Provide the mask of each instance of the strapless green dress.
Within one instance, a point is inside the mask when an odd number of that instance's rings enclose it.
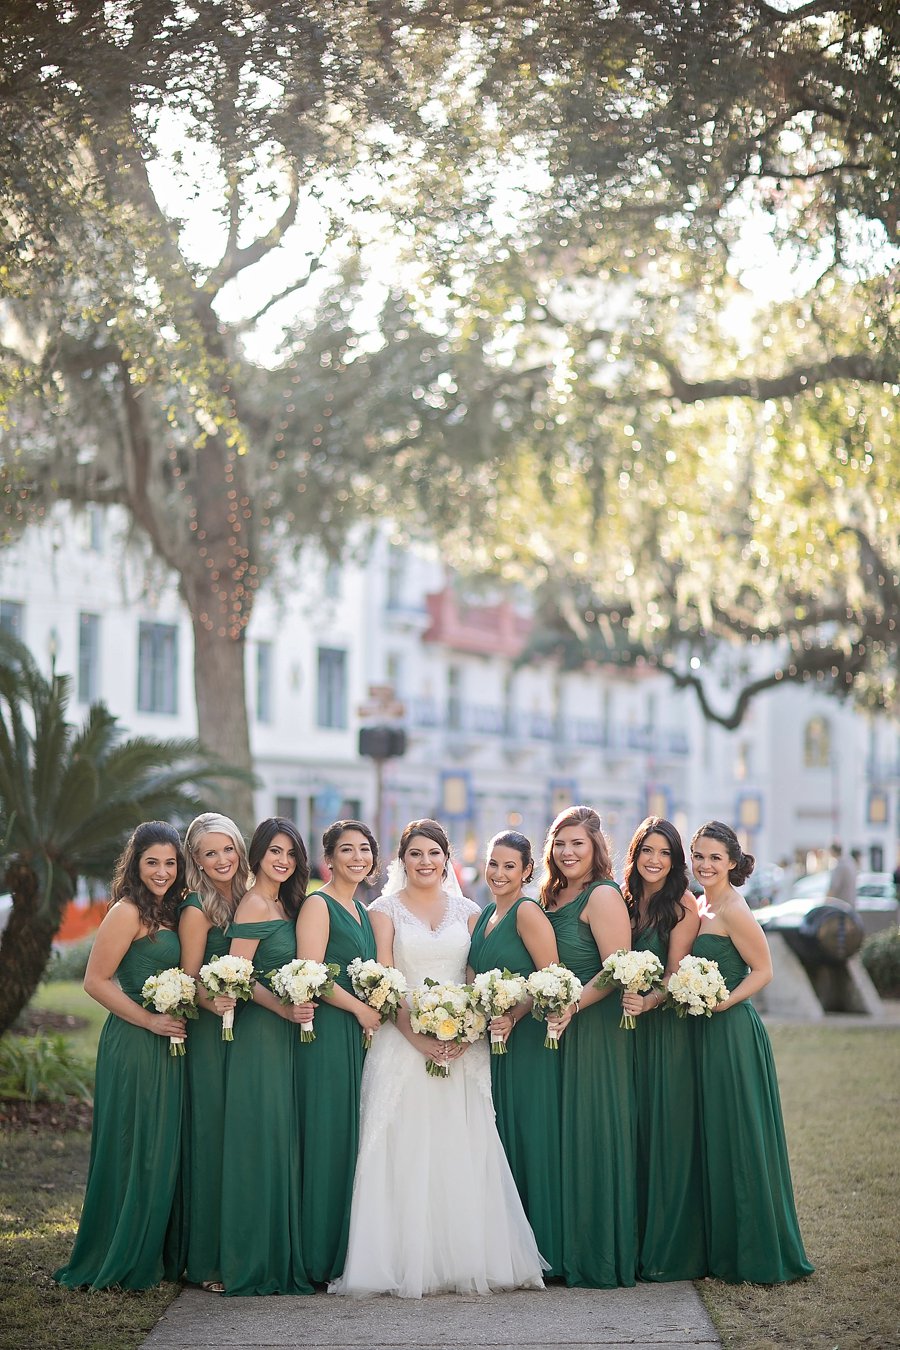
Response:
[[[679,1019],[673,1011],[660,1009],[647,1012],[636,1019],[634,1047],[637,1118],[637,1188],[639,1245],[638,1276],[643,1281],[669,1281],[702,1278],[707,1272],[699,1125],[695,1078],[697,1018]],[[634,949],[652,951],[665,967],[668,954],[656,929],[647,929],[634,939]]]
[[[219,1261],[220,1197],[222,1183],[225,1082],[230,1045],[222,1040],[222,1018],[200,1007],[197,1020],[191,1024],[190,1054],[187,1058],[187,1094],[182,1151],[181,1193],[184,1210],[183,1258],[185,1279],[194,1284],[221,1280]],[[229,952],[231,939],[230,933],[215,927],[209,929],[204,956],[204,963]],[[199,896],[191,892],[180,906],[203,909]]]
[[[246,1004],[236,1025],[234,1041],[228,1046],[223,1142],[223,1168],[221,1198],[220,1271],[227,1295],[308,1294],[313,1292],[304,1264],[300,1217],[301,1173],[295,1061],[300,1050],[299,1027],[256,1003]],[[281,919],[231,925],[231,938],[259,939],[253,961],[257,980],[268,986],[267,973],[293,960],[297,952],[294,923]]]
[[[705,1195],[708,1273],[728,1282],[779,1283],[809,1275],[813,1269],[804,1250],[795,1208],[777,1079],[768,1035],[751,1001],[745,1000],[730,1009],[701,1020],[698,1030],[698,1075]],[[729,989],[735,989],[749,970],[729,937],[723,935],[700,934],[693,945],[693,954],[715,960]]]
[[[545,1024],[528,1015],[520,1020],[509,1035],[507,1054],[490,1058],[492,1093],[498,1129],[522,1203],[544,1260],[549,1264],[548,1277],[563,1275],[563,1230],[561,1184],[561,1055],[544,1049]],[[523,896],[489,933],[485,930],[497,906],[492,902],[485,907],[473,932],[468,962],[476,974],[496,968],[528,977],[535,969],[534,963],[516,927],[519,906],[537,903]]]
[[[179,1273],[166,1265],[164,1250],[178,1182],[186,1063],[192,1052],[189,1027],[187,1055],[172,1057],[168,1038],[134,1025],[110,1013],[103,1027],[98,1044],[91,1149],[85,1196],[78,1232],[68,1264],[55,1272],[53,1278],[67,1287],[146,1289]],[[133,941],[115,973],[123,991],[140,1006],[142,986],[148,977],[180,963],[180,945],[176,932],[164,929]]]
[[[636,1127],[633,1033],[619,1028],[622,1000],[616,991],[574,1016],[560,1041],[562,1092],[561,1156],[564,1270],[568,1285],[603,1288],[635,1285],[637,1260]],[[560,963],[573,971],[585,985],[600,971],[601,957],[588,924],[580,919],[594,886],[616,884],[599,881],[558,911],[547,911],[556,935]]]
[[[317,1006],[314,1022],[316,1040],[299,1046],[296,1077],[301,1153],[302,1181],[300,1215],[304,1241],[304,1262],[310,1280],[319,1284],[335,1279],[343,1272],[349,1231],[350,1207],[359,1137],[360,1094],[364,1055],[361,1026],[352,1014],[323,1002]],[[329,895],[320,893],[329,910],[329,936],[324,961],[341,967],[335,983],[352,994],[347,966],[354,958],[376,959],[376,941],[365,906],[355,901],[358,922]]]

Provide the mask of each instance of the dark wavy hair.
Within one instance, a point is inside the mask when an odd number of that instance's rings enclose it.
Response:
[[[683,844],[676,826],[666,819],[652,816],[645,819],[637,829],[629,845],[624,871],[623,893],[628,907],[635,937],[651,929],[658,933],[664,946],[668,947],[671,931],[687,912],[682,898],[688,887],[688,872]],[[642,846],[651,834],[658,834],[665,838],[671,854],[671,866],[662,886],[655,894],[648,898],[644,923],[640,923],[640,903],[643,898],[644,883],[637,866]]]
[[[363,835],[369,843],[372,852],[373,864],[365,879],[369,880],[377,874],[379,866],[379,849],[377,841],[370,827],[361,821],[350,819],[342,819],[334,822],[324,831],[322,838],[323,852],[326,860],[332,857],[343,833],[355,831]]]
[[[541,902],[545,908],[552,908],[566,884],[566,878],[553,860],[553,846],[556,836],[561,829],[571,826],[582,826],[590,839],[593,847],[593,865],[589,884],[601,880],[613,880],[611,857],[608,844],[603,833],[600,816],[595,809],[584,805],[568,807],[558,815],[552,823],[545,839],[543,854],[543,862],[546,872],[540,891]]]
[[[728,825],[720,821],[713,820],[707,822],[696,831],[691,840],[691,849],[700,837],[708,837],[724,845],[730,861],[736,864],[730,873],[730,881],[736,887],[743,886],[751,875],[755,867],[755,859],[753,855],[743,852],[735,831]]]
[[[513,830],[508,830],[497,834],[488,842],[485,859],[489,859],[491,853],[495,847],[505,847],[517,851],[522,859],[523,869],[523,883],[530,881],[533,875],[535,863],[531,842],[524,834]]]
[[[446,860],[442,876],[446,877],[450,861],[451,847],[449,839],[443,827],[436,821],[430,818],[422,818],[410,822],[405,826],[400,838],[398,848],[398,857],[403,861],[411,841],[416,836],[424,836],[439,846],[446,855]]]
[[[161,821],[143,822],[135,829],[116,863],[110,889],[110,907],[120,900],[128,900],[137,907],[142,924],[148,928],[148,936],[154,937],[161,927],[176,928],[178,909],[185,890],[185,858],[179,834],[171,824]],[[160,845],[172,846],[175,850],[178,866],[175,880],[161,900],[152,894],[140,879],[139,868],[142,857],[152,848]]]
[[[310,867],[306,846],[294,823],[284,818],[275,817],[264,820],[256,827],[248,849],[248,856],[251,872],[255,875],[268,848],[276,835],[283,834],[289,838],[295,851],[296,867],[292,875],[279,885],[278,897],[288,918],[295,920],[307,891],[310,873]]]

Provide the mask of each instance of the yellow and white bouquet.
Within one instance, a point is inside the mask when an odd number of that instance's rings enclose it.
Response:
[[[354,994],[374,1010],[380,1013],[382,1022],[389,1020],[396,1022],[397,1014],[408,988],[405,978],[397,968],[384,965],[373,959],[364,960],[358,956],[352,960],[347,967]],[[363,1043],[366,1048],[371,1042],[371,1033],[363,1032]]]
[[[220,995],[245,1001],[252,997],[253,963],[249,959],[228,954],[222,954],[201,967],[198,978],[205,992],[211,997]],[[222,1016],[222,1041],[233,1041],[234,1009],[226,1009]]]
[[[333,991],[335,978],[341,969],[338,964],[317,962],[307,959],[296,959],[268,973],[272,988],[283,1004],[299,1005],[309,1003],[316,998],[330,995]],[[312,1018],[309,1022],[300,1024],[300,1041],[308,1044],[316,1039]]]
[[[473,982],[474,997],[478,1007],[485,1015],[487,1019],[503,1016],[527,997],[526,977],[512,974],[508,969],[499,970],[495,968],[476,975]],[[507,1054],[507,1046],[502,1034],[491,1031],[491,1053],[498,1055]]]
[[[708,958],[687,955],[683,958],[668,983],[668,1001],[674,1008],[677,1016],[683,1018],[687,1016],[711,1016],[715,1007],[727,999],[729,991],[716,962]]]
[[[196,1004],[196,987],[193,979],[177,966],[163,970],[145,980],[141,992],[144,1007],[152,1007],[156,1012],[180,1018],[196,1019],[198,1015]],[[185,1036],[170,1036],[170,1055],[185,1055]]]
[[[664,991],[662,980],[664,968],[656,954],[649,951],[620,949],[606,958],[602,964],[600,974],[594,982],[596,988],[606,988],[616,983],[624,992],[647,993],[654,989]],[[623,1012],[619,1027],[634,1030],[636,1025],[635,1017],[631,1014]]]
[[[471,986],[449,982],[441,984],[427,978],[423,985],[411,990],[411,1026],[414,1033],[432,1035],[441,1042],[473,1043],[484,1035],[487,1025],[486,1016],[476,1007]],[[449,1077],[449,1066],[426,1059],[426,1070],[432,1077]]]
[[[526,991],[533,999],[532,1015],[537,1020],[561,1016],[570,1005],[579,1003],[583,990],[583,984],[571,970],[556,963],[552,963],[540,970],[533,972],[526,981]],[[547,1026],[544,1047],[554,1050],[559,1050],[559,1040],[555,1030]]]

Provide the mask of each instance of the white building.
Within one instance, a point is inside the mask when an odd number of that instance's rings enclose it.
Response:
[[[290,815],[311,841],[340,813],[377,819],[379,799],[375,764],[358,755],[358,735],[372,686],[389,687],[402,710],[408,753],[385,764],[380,805],[383,843],[392,847],[405,820],[431,814],[445,822],[459,852],[474,865],[489,835],[510,825],[523,829],[539,845],[551,816],[572,801],[588,801],[600,810],[620,860],[634,827],[650,812],[670,816],[685,836],[710,816],[732,822],[761,862],[824,855],[833,838],[863,850],[865,869],[893,868],[897,854],[900,739],[896,722],[870,717],[807,687],[782,688],[758,697],[735,733],[704,720],[695,699],[655,671],[604,668],[563,674],[550,659],[519,664],[529,626],[528,613],[506,596],[466,604],[436,554],[394,547],[381,529],[360,557],[337,569],[306,554],[258,594],[246,646],[251,742],[260,779],[257,813]],[[191,627],[170,577],[127,540],[127,520],[115,511],[93,509],[76,516],[60,505],[46,524],[30,527],[16,545],[0,551],[0,623],[21,637],[44,667],[72,673],[79,705],[101,698],[134,733],[166,737],[195,735]]]

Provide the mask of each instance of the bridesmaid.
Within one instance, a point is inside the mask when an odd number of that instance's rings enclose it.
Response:
[[[563,1276],[560,1137],[560,1056],[544,1050],[545,1026],[531,1016],[530,998],[503,1017],[492,1019],[491,1030],[502,1033],[509,1046],[507,1055],[490,1057],[492,1093],[497,1119],[497,1126],[524,1208],[542,1256],[549,1266],[544,1278]],[[496,968],[525,976],[558,960],[554,931],[539,903],[521,892],[533,875],[534,863],[530,841],[521,833],[510,831],[497,834],[488,845],[485,879],[493,898],[481,913],[473,932],[469,956],[469,976]]]
[[[191,1054],[187,1057],[188,1094],[182,1155],[182,1188],[187,1221],[184,1273],[186,1280],[213,1292],[223,1292],[219,1262],[219,1199],[222,1181],[225,1084],[228,1044],[222,1040],[222,1015],[236,1000],[219,995],[211,1000],[198,982],[199,1019],[191,1029]],[[184,970],[196,979],[203,964],[228,952],[230,943],[228,932],[237,905],[247,889],[249,870],[246,846],[238,828],[228,817],[206,812],[190,823],[185,838],[187,896],[181,906],[178,929]]]
[[[77,1236],[68,1264],[55,1272],[53,1279],[69,1287],[145,1289],[179,1273],[165,1268],[164,1246],[178,1181],[185,1059],[170,1055],[169,1036],[184,1036],[185,1021],[141,1007],[141,992],[145,979],[179,963],[179,940],[174,928],[184,884],[184,861],[178,834],[170,824],[156,821],[139,824],[118,861],[111,886],[111,906],[97,933],[84,978],[85,991],[109,1011],[98,1045],[91,1150],[85,1198]]]
[[[540,893],[556,935],[560,963],[574,971],[585,987],[578,1010],[571,1009],[558,1023],[561,1030],[569,1026],[561,1045],[563,1270],[569,1286],[608,1288],[634,1285],[637,1259],[636,1160],[633,1033],[620,1029],[620,1000],[593,986],[603,960],[617,950],[630,948],[631,932],[627,906],[613,877],[609,852],[598,813],[586,805],[565,809],[552,823],[545,842],[544,863],[547,873]]]
[[[813,1269],[805,1254],[796,1214],[776,1074],[768,1035],[750,999],[772,979],[772,964],[765,935],[743,897],[734,887],[743,885],[754,869],[754,858],[743,852],[733,829],[715,820],[701,826],[690,843],[694,875],[704,888],[706,902],[693,952],[716,961],[731,993],[699,1028],[698,1073],[706,1199],[708,1273],[728,1282],[779,1283],[809,1275]]]
[[[699,1146],[699,1124],[694,1086],[695,1019],[681,1020],[671,1012],[657,1013],[666,996],[655,991],[645,994],[624,993],[623,1009],[638,1018],[634,1035],[637,1124],[637,1188],[639,1245],[638,1277],[645,1282],[698,1279],[706,1274],[706,1248],[702,1222],[703,1198]],[[624,875],[624,893],[631,917],[633,949],[653,952],[663,964],[667,980],[690,951],[700,925],[697,903],[689,889],[684,849],[677,828],[668,820],[650,816],[638,827],[629,846]]]
[[[363,1036],[377,1031],[382,1022],[378,1013],[354,996],[346,967],[356,957],[375,960],[376,941],[366,909],[354,896],[359,884],[378,874],[378,845],[368,825],[354,820],[339,820],[330,825],[323,835],[323,853],[332,878],[303,901],[296,927],[298,957],[339,965],[333,994],[316,1008],[314,1041],[303,1046],[297,1059],[297,1104],[299,1116],[302,1178],[300,1224],[304,1237],[304,1260],[310,1281],[325,1284],[342,1274],[347,1248],[351,1196],[358,1148],[360,1093],[364,1054]]]
[[[308,884],[309,868],[306,848],[292,821],[271,817],[257,826],[248,851],[253,883],[238,905],[231,931],[230,952],[254,961],[255,973],[253,1000],[242,1010],[228,1054],[224,1123],[224,1161],[221,1196],[220,1270],[227,1295],[304,1294],[313,1293],[304,1265],[299,1216],[300,1155],[295,1083],[297,1054],[310,1047],[300,1045],[298,1023],[312,1016],[313,1005],[283,1006],[269,988],[268,973],[296,958],[295,922]]]

